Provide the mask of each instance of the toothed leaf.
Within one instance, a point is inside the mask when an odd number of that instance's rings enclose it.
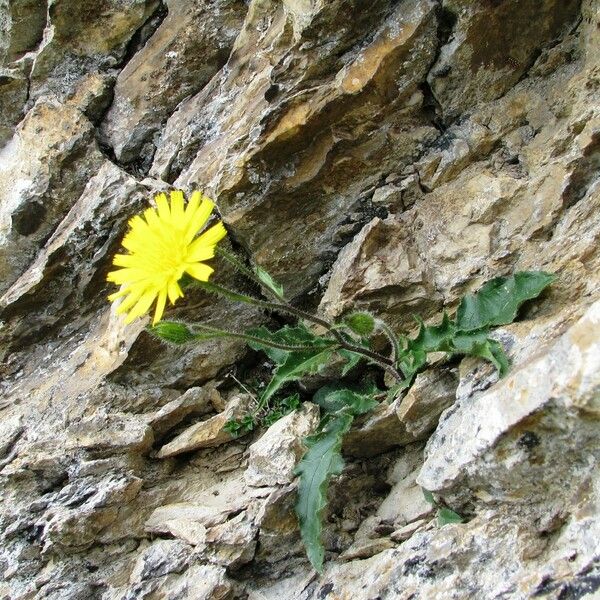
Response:
[[[369,412],[379,404],[373,397],[378,390],[369,390],[361,393],[339,385],[329,385],[321,388],[316,392],[313,398],[313,402],[323,408],[325,412],[334,413],[345,409],[355,416]]]
[[[316,571],[323,572],[324,548],[321,540],[322,528],[322,512],[326,505],[328,485],[331,477],[341,473],[344,464],[341,454],[342,437],[350,429],[353,419],[352,414],[341,412],[325,423],[322,431],[305,439],[307,450],[296,469],[296,474],[300,476],[296,509],[296,513],[299,521],[301,534],[309,560]]]
[[[476,330],[485,327],[503,325],[513,322],[521,305],[526,301],[538,297],[542,291],[557,278],[549,273],[533,271],[534,272],[518,272],[509,277],[498,277],[484,284],[477,293],[465,296],[462,300],[458,308],[456,317],[457,327],[464,331]]]
[[[304,352],[289,352],[284,360],[275,370],[272,378],[268,385],[265,389],[259,401],[259,406],[265,406],[276,392],[285,384],[288,382],[296,380],[305,375],[317,374],[329,361],[333,353],[333,350],[323,348]]]
[[[343,377],[349,373],[354,367],[356,367],[363,357],[363,356],[357,353],[344,349],[338,349],[338,354],[348,362],[343,366],[341,374]]]

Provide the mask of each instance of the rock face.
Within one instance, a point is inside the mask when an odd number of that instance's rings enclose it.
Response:
[[[600,2],[596,0],[94,0],[0,1],[0,598],[13,600],[314,599],[592,599],[600,591],[600,404]],[[494,330],[513,363],[504,379],[481,361],[437,362],[419,376],[410,391],[358,420],[344,442],[345,470],[333,481],[324,522],[325,572],[317,577],[305,559],[296,520],[294,468],[302,452],[302,440],[319,422],[316,406],[305,404],[264,431],[234,440],[222,427],[254,403],[245,372],[264,360],[236,340],[216,340],[185,350],[161,345],[144,331],[145,319],[126,327],[107,302],[106,274],[129,220],[156,190],[203,188],[214,197],[234,247],[281,279],[289,297],[332,318],[358,308],[372,311],[409,333],[416,313],[429,320],[492,277],[535,268],[557,273],[557,281],[541,298],[525,307],[516,323]],[[196,320],[241,330],[271,318],[250,307],[220,302],[195,290],[168,312],[169,317]],[[431,491],[437,504],[463,515],[464,522],[441,527],[421,488]],[[231,271],[216,262],[217,281],[231,281]]]

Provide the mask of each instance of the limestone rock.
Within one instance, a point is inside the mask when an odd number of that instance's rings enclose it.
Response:
[[[455,372],[445,367],[434,367],[418,375],[413,385],[404,397],[399,397],[391,403],[382,402],[368,415],[357,420],[353,427],[344,438],[343,443],[344,453],[354,456],[367,457],[383,453],[396,446],[403,446],[426,438],[431,431],[435,429],[439,418],[443,411],[454,402],[458,380]]]
[[[80,10],[80,3],[70,0],[53,0],[40,44],[36,51],[31,71],[31,98],[52,94],[63,98],[72,91],[78,80],[91,71],[97,70],[104,71],[116,67],[125,55],[128,42],[158,7],[157,0],[133,0],[126,5],[121,4],[118,0],[102,0],[89,4],[84,12]]]
[[[157,458],[168,458],[182,453],[205,448],[209,448],[225,444],[233,439],[230,433],[223,429],[229,419],[241,417],[248,406],[248,398],[244,396],[237,396],[232,399],[224,411],[215,416],[200,422],[186,429],[170,442],[162,447],[157,454]]]
[[[0,18],[2,36],[0,43],[0,63],[11,63],[20,59],[27,52],[35,50],[41,41],[46,23],[46,7],[41,3],[31,0],[16,0],[3,4],[0,13]]]
[[[448,368],[440,367],[433,367],[416,377],[415,381],[397,407],[397,416],[415,440],[426,439],[429,433],[434,430],[443,411],[455,402],[456,394],[456,389],[458,385],[458,379],[456,371]]]
[[[352,429],[343,438],[343,452],[352,456],[368,457],[380,454],[396,446],[407,444],[413,441],[412,435],[408,434],[404,425],[399,419],[397,413],[398,399],[390,404],[384,402],[380,403],[372,412],[356,422]]]
[[[171,0],[167,2],[168,13],[157,30],[143,47],[126,65],[117,78],[113,101],[103,124],[103,131],[119,160],[126,162],[138,159],[143,145],[153,137],[182,100],[202,89],[225,63],[242,23],[246,8],[242,2],[220,1],[216,3],[207,1]]]
[[[392,216],[383,221],[376,217],[341,252],[333,267],[330,280],[319,308],[330,317],[337,317],[351,309],[363,309],[386,314],[394,324],[402,324],[411,312],[428,315],[440,305],[436,292],[429,282],[427,268],[420,255],[414,251],[414,243],[403,222]]]
[[[499,498],[510,498],[514,502],[534,503],[550,494],[556,494],[556,501],[566,492],[564,477],[580,482],[598,458],[596,447],[596,429],[599,416],[597,398],[600,381],[600,302],[595,302],[582,317],[556,341],[545,348],[530,348],[530,358],[515,366],[509,375],[487,390],[457,404],[443,418],[427,447],[426,460],[418,480],[422,486],[434,492],[454,490],[458,494],[470,489]],[[585,447],[587,459],[581,462],[577,457]],[[555,473],[559,468],[563,475],[557,483]],[[485,481],[494,481],[486,491]],[[552,471],[546,468],[547,463],[553,465]]]
[[[423,518],[425,519],[420,519],[407,524],[394,531],[390,536],[390,539],[395,542],[401,542],[405,541],[422,528],[430,522],[427,518]]]
[[[152,574],[144,581],[119,589],[109,592],[106,600],[156,600],[166,598],[186,600],[230,600],[232,596],[232,585],[226,576],[225,569],[210,565],[192,565],[182,573],[170,573],[161,577],[152,577]]]
[[[103,161],[94,139],[93,127],[83,114],[74,108],[49,101],[39,101],[18,128],[14,138],[2,151],[0,166],[0,193],[4,199],[0,209],[0,291],[5,291],[14,282],[31,260],[40,245],[45,241],[76,202],[89,179],[96,173]]]
[[[285,8],[269,3],[253,2],[226,68],[195,96],[184,102],[168,122],[150,174],[172,180],[182,187],[199,186],[218,196],[218,207],[242,244],[253,252],[256,261],[281,278],[291,296],[309,288],[322,269],[326,254],[334,249],[334,234],[353,210],[365,211],[355,199],[372,185],[386,166],[410,160],[422,139],[432,132],[426,125],[404,133],[401,123],[412,123],[422,101],[416,82],[426,74],[435,52],[435,4],[427,0],[412,0],[388,12],[381,1],[368,14],[354,4],[347,15],[348,28],[335,35],[325,55],[320,48],[321,33],[341,3],[309,5],[288,4]],[[360,37],[382,13],[388,15],[371,31],[369,44],[353,46],[352,40]],[[357,120],[365,103],[371,103],[373,126],[363,128]],[[294,207],[283,216],[276,216],[272,206],[284,206],[278,198],[286,198],[285,206]],[[354,136],[357,149],[347,153],[343,139]],[[305,81],[308,85],[298,94],[294,82]],[[302,239],[302,247],[292,254],[287,250]],[[294,52],[289,55],[289,35],[294,39]],[[278,157],[268,170],[263,169],[271,157]],[[402,107],[398,114],[392,108],[392,104]],[[328,52],[339,52],[339,61]],[[360,155],[372,157],[366,162]]]
[[[384,551],[394,547],[394,543],[390,539],[380,538],[381,539],[368,540],[357,542],[341,554],[339,558],[346,561],[369,558]]]
[[[249,451],[248,468],[245,473],[246,483],[253,486],[268,486],[281,485],[291,482],[294,477],[294,470],[304,451],[302,440],[316,428],[319,420],[319,409],[313,404],[304,404],[303,408],[293,412],[274,423],[261,438],[250,446]]]
[[[8,71],[4,73],[0,69],[0,148],[6,144],[12,136],[16,125],[20,122],[23,116],[23,111],[27,98],[27,79],[18,73]]]
[[[113,414],[95,414],[70,427],[68,433],[67,448],[76,448],[136,451],[142,453],[147,452],[153,444],[154,439],[152,429],[143,422],[125,415]]]
[[[148,423],[155,433],[159,434],[163,434],[171,429],[188,416],[195,415],[204,415],[210,412],[213,407],[213,395],[219,395],[215,388],[210,386],[206,386],[201,388],[190,388],[178,398],[169,402],[158,411],[152,415]]]
[[[156,540],[149,545],[140,554],[136,561],[131,573],[129,581],[133,584],[152,578],[160,577],[172,573],[178,573],[184,570],[190,560],[192,548],[188,545],[179,540]]]
[[[482,4],[473,3],[468,0],[445,0],[442,5],[450,28],[448,43],[441,48],[441,53],[428,78],[436,99],[441,105],[445,118],[455,118],[459,112],[472,107],[480,102],[496,99],[517,82],[534,61],[539,47],[551,41],[564,27],[568,27],[577,13],[578,3],[574,1],[545,0],[541,2],[516,0],[506,2]],[[490,39],[489,29],[501,31],[503,35]]]
[[[52,498],[52,503],[37,522],[35,526],[42,529],[42,540],[47,548],[56,545],[66,548],[79,548],[91,545],[103,530],[117,520],[120,508],[134,499],[142,487],[142,480],[128,473],[111,475],[97,480],[91,477],[79,479],[66,486]]]
[[[600,289],[599,79],[600,7],[598,0],[382,0],[246,1],[0,0],[0,357],[0,598],[55,600],[264,599],[412,598],[416,600],[592,597],[598,590],[597,382],[595,309]],[[539,268],[559,275],[545,295],[523,307],[517,322],[493,331],[514,365],[505,380],[481,359],[431,365],[402,399],[356,421],[350,440],[359,454],[346,453],[343,473],[332,481],[324,519],[325,573],[317,578],[306,560],[294,512],[295,483],[258,487],[246,485],[247,438],[162,460],[147,451],[146,426],[152,423],[163,444],[209,414],[203,401],[183,396],[188,389],[216,385],[227,399],[236,379],[252,387],[272,367],[239,340],[217,340],[187,348],[168,347],[144,332],[144,318],[126,327],[108,304],[105,276],[130,219],[159,190],[204,188],[215,199],[237,252],[269,269],[303,308],[320,307],[333,318],[355,307],[371,309],[406,334],[414,328],[413,311],[434,323],[442,306],[452,313],[460,297],[495,276]],[[167,317],[245,330],[272,317],[186,288],[186,297],[168,310]],[[466,522],[440,527],[425,509],[419,485],[413,482],[430,435],[422,477]],[[252,291],[215,257],[214,281]],[[363,363],[349,375],[357,380],[377,369]],[[79,446],[73,435],[82,424],[89,426]],[[311,384],[300,383],[303,399],[310,399]],[[125,424],[125,429],[93,429],[98,425]]]
[[[22,415],[16,414],[0,423],[0,459],[4,458],[14,444],[22,434],[24,429]]]
[[[231,570],[235,570],[248,563],[253,559],[256,548],[256,538],[258,529],[245,513],[243,513],[223,523],[215,526],[207,530],[204,547],[198,550],[199,555],[218,565],[226,566]]]
[[[410,474],[402,480],[395,484],[389,494],[380,506],[377,512],[377,516],[383,521],[395,524],[395,526],[404,525],[423,518],[433,513],[433,506],[425,500],[421,486],[416,484],[415,480],[419,472],[417,470]]]

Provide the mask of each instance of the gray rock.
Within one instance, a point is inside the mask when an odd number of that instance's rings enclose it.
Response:
[[[147,425],[139,420],[126,415],[112,414],[97,414],[71,426],[67,433],[66,448],[100,449],[115,451],[123,450],[142,453],[147,452],[152,446],[154,439],[152,429]]]
[[[230,433],[223,429],[228,420],[242,417],[249,405],[249,398],[245,396],[236,396],[229,403],[225,410],[221,413],[204,421],[197,423],[186,429],[166,445],[162,446],[157,455],[158,458],[168,458],[183,453],[205,448],[215,447],[229,442],[233,439]]]
[[[102,125],[103,132],[113,149],[118,160],[126,162],[139,159],[143,145],[152,140],[181,101],[201,90],[226,62],[233,43],[240,30],[246,8],[242,2],[231,2],[221,0],[217,3],[204,1],[168,0],[167,5],[168,14],[157,30],[143,47],[126,65],[117,78],[113,101]]]
[[[295,477],[294,470],[304,451],[302,440],[313,432],[319,421],[319,408],[312,404],[305,404],[301,410],[290,413],[273,424],[261,438],[250,446],[249,450],[248,467],[244,476],[247,484],[253,486],[266,486],[283,485],[292,481]]]
[[[598,459],[596,444],[597,397],[600,385],[600,303],[595,302],[582,317],[555,342],[544,348],[530,347],[530,357],[514,367],[511,373],[488,390],[460,402],[445,415],[427,446],[425,463],[418,479],[419,484],[431,491],[463,494],[475,489],[485,497],[532,503],[555,496],[554,502],[565,493],[566,477],[574,484],[584,479]],[[553,471],[546,469],[549,463],[564,474],[558,482]],[[486,481],[494,483],[487,487]]]

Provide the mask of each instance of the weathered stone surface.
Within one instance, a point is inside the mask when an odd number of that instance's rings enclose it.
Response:
[[[93,416],[85,419],[69,427],[67,434],[67,448],[77,448],[136,451],[141,453],[148,452],[154,440],[152,429],[135,418],[117,414],[102,414],[98,413]]]
[[[1,364],[0,369],[0,598],[61,600],[216,599],[461,598],[507,599],[593,597],[598,591],[598,511],[596,374],[586,370],[598,337],[588,320],[600,288],[599,1],[467,0],[193,1],[172,2],[103,0],[95,2],[13,0],[0,3],[0,191]],[[164,445],[211,407],[186,390],[215,385],[226,399],[265,378],[268,365],[240,341],[216,341],[187,348],[166,347],[143,332],[145,319],[126,327],[107,304],[105,276],[130,216],[169,184],[211,192],[228,225],[233,246],[273,271],[305,308],[320,305],[333,318],[355,307],[373,310],[408,333],[414,311],[433,321],[442,305],[452,312],[459,297],[492,277],[521,269],[546,269],[559,277],[541,299],[525,305],[518,322],[494,331],[514,363],[503,381],[487,363],[473,359],[432,365],[403,398],[354,424],[358,457],[346,452],[346,469],[332,481],[324,523],[326,573],[317,578],[306,562],[294,513],[295,482],[258,487],[247,485],[250,437],[160,461],[148,448],[148,425]],[[167,315],[243,330],[269,316],[191,291]],[[421,476],[439,500],[464,515],[466,522],[439,528],[431,516],[400,525],[426,509],[414,474],[421,468],[424,443],[434,428]],[[217,282],[245,286],[215,259]],[[590,351],[583,351],[577,321],[583,318]],[[358,380],[376,369],[361,364],[350,375]],[[111,434],[102,424],[127,424]],[[309,400],[312,382],[298,389]],[[73,443],[82,424],[86,439]]]
[[[149,419],[148,423],[156,434],[163,434],[171,429],[188,416],[199,415],[204,415],[210,412],[214,407],[214,396],[220,396],[215,388],[211,386],[205,386],[201,388],[190,388],[178,398],[166,404]]]
[[[343,438],[343,453],[355,456],[366,457],[373,456],[399,445],[407,444],[413,441],[412,435],[407,434],[405,426],[400,421],[397,414],[398,399],[390,404],[382,402],[370,413],[357,422],[348,434]]]
[[[396,530],[390,535],[390,539],[395,542],[401,542],[405,541],[411,537],[416,532],[431,522],[426,518],[422,519],[419,519],[405,525]]]
[[[306,403],[301,410],[295,411],[273,424],[261,438],[250,446],[249,451],[248,467],[245,473],[246,483],[252,486],[266,486],[283,485],[291,482],[294,478],[294,470],[304,451],[302,442],[303,438],[313,432],[319,421],[319,409],[314,405]]]
[[[0,7],[0,30],[2,34],[0,42],[0,63],[10,63],[19,59],[28,52],[34,50],[41,41],[46,23],[46,16],[47,8],[44,3],[33,0],[14,0],[10,2],[4,2]]]
[[[103,597],[107,600],[156,600],[160,599],[203,600],[230,600],[232,591],[232,584],[227,580],[225,569],[210,565],[193,565],[181,574],[171,573],[161,577],[156,577],[153,573],[149,573],[145,580],[120,589],[115,589]]]
[[[421,519],[433,513],[433,507],[425,500],[422,489],[415,481],[419,471],[415,471],[394,485],[392,489],[377,511],[377,515],[381,520],[389,523],[393,523],[396,527]]]
[[[63,98],[74,89],[79,79],[92,71],[98,70],[103,71],[117,67],[127,52],[127,45],[137,30],[141,28],[157,8],[159,4],[157,0],[132,0],[125,4],[115,0],[103,0],[83,3],[73,0],[53,0],[51,4],[41,43],[36,51],[31,70],[31,98],[37,98],[42,95],[52,94]]]
[[[450,28],[448,43],[441,48],[440,56],[428,76],[428,81],[445,118],[452,119],[482,101],[494,100],[511,88],[527,71],[536,60],[540,47],[550,42],[576,18],[579,6],[577,1],[542,0],[542,2],[515,0],[496,2],[473,3],[468,0],[443,0],[444,16]],[[497,31],[498,35],[490,36],[489,31]]]
[[[246,10],[245,4],[241,1],[220,0],[216,3],[203,0],[168,0],[167,5],[168,14],[157,30],[143,47],[126,65],[117,78],[113,101],[103,124],[103,132],[119,160],[127,162],[139,158],[141,149],[146,142],[153,144],[152,138],[160,129],[181,101],[201,90],[226,62],[235,39],[239,32]],[[144,151],[151,156],[154,150]]]
[[[39,248],[43,244],[79,198],[87,182],[97,171],[104,161],[96,145],[92,125],[78,109],[52,101],[39,101],[20,125],[14,138],[0,153],[0,194],[3,200],[0,206],[0,290],[4,291],[20,276]]]
[[[538,349],[529,360],[519,365],[505,378],[488,390],[454,406],[444,418],[428,444],[425,463],[419,477],[419,483],[434,493],[454,488],[457,493],[476,490],[480,495],[532,503],[554,494],[557,500],[565,491],[567,474],[576,482],[585,478],[599,458],[597,448],[597,431],[600,409],[598,402],[600,387],[600,303],[596,302],[560,339],[545,349]],[[546,465],[562,468],[563,475],[559,483]],[[494,482],[487,491],[485,481]]]
[[[448,368],[434,367],[417,376],[413,385],[398,404],[396,410],[398,418],[404,425],[407,431],[416,440],[426,439],[429,433],[434,430],[443,411],[454,403],[458,384],[458,377],[456,371]]]
[[[224,411],[215,416],[200,422],[186,429],[170,442],[162,447],[157,454],[157,458],[165,458],[203,448],[209,448],[225,444],[233,439],[230,433],[223,429],[228,420],[240,418],[248,407],[249,398],[245,396],[237,396],[231,400]]]
[[[13,134],[15,127],[23,117],[23,111],[27,98],[27,92],[28,84],[26,78],[19,74],[11,71],[3,72],[0,69],[0,148],[6,144]]]
[[[320,49],[323,29],[342,3],[318,3],[311,8],[302,4],[253,3],[225,69],[198,95],[183,103],[167,124],[150,173],[176,182],[180,187],[201,186],[218,195],[219,208],[241,242],[253,252],[256,261],[281,276],[291,295],[307,289],[323,268],[325,256],[343,242],[334,233],[356,211],[359,222],[368,208],[357,199],[377,180],[384,163],[390,164],[412,160],[422,139],[433,132],[416,114],[423,100],[417,84],[432,62],[435,50],[434,2],[412,0],[390,11],[376,26],[373,22],[388,12],[387,3],[379,0],[366,12],[356,4],[346,4],[348,28],[341,30],[327,44],[327,54]],[[363,47],[353,46],[353,41],[371,27],[370,42]],[[360,121],[364,105],[373,106],[367,126]],[[283,198],[290,210],[274,219]],[[344,140],[354,138],[354,149],[349,152]],[[294,253],[288,252],[301,239],[303,247]],[[402,126],[416,121],[419,125],[411,131]],[[235,93],[243,85],[245,94]]]

